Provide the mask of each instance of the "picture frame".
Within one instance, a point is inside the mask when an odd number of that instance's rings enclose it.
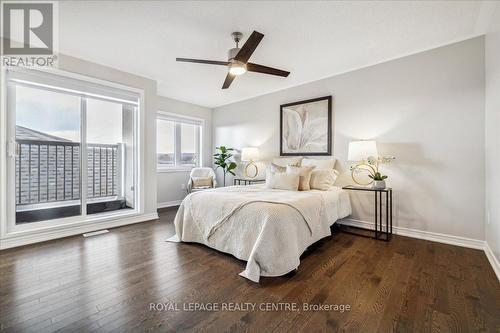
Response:
[[[280,156],[332,156],[332,95],[317,98],[299,101],[280,105]]]

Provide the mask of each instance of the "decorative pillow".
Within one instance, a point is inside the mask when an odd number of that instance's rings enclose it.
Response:
[[[311,173],[310,182],[310,188],[313,189],[321,190],[325,191],[330,189],[334,184],[337,178],[338,174],[337,170],[331,169],[332,170],[326,169],[321,169],[317,170],[313,170]]]
[[[270,172],[278,173],[282,173],[286,172],[286,168],[285,166],[281,166],[273,163],[271,163],[268,168]]]
[[[266,175],[266,188],[275,189],[285,190],[296,191],[298,190],[299,182],[300,177],[298,173],[275,173],[271,172]]]
[[[287,165],[300,166],[302,158],[303,157],[297,156],[299,157],[277,157],[273,159],[272,163],[283,167],[286,167]]]
[[[306,191],[310,190],[310,183],[311,173],[315,167],[313,166],[301,166],[303,167],[292,166],[288,165],[286,168],[287,173],[297,173],[299,176],[299,188],[298,186],[299,191]]]
[[[318,159],[306,158],[302,160],[301,165],[302,166],[316,166],[315,170],[324,169],[334,169],[335,163],[336,163],[336,159],[335,158],[323,159]]]
[[[208,187],[212,187],[212,177],[192,177],[192,184],[194,188]]]

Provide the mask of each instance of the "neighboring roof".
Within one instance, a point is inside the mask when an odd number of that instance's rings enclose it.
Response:
[[[16,139],[21,140],[26,140],[49,141],[71,142],[71,140],[69,140],[59,137],[55,136],[45,133],[21,126],[16,125]]]

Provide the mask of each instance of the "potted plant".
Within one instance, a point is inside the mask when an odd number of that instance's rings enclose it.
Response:
[[[369,176],[373,181],[373,188],[378,189],[385,189],[386,187],[385,179],[388,177],[385,175],[383,175],[378,171],[373,174],[370,174]]]
[[[223,184],[225,187],[226,174],[229,173],[234,176],[235,174],[233,170],[236,169],[237,165],[234,161],[231,160],[232,156],[233,156],[231,152],[235,149],[231,148],[228,148],[224,146],[216,147],[218,151],[214,156],[214,164],[217,166],[216,169],[221,168],[223,171]]]
[[[357,184],[362,185],[367,185],[372,184],[372,187],[378,189],[383,189],[386,187],[385,180],[389,177],[381,174],[379,170],[379,165],[389,163],[393,161],[396,157],[368,157],[355,164],[350,166],[351,174],[352,178]],[[370,182],[362,182],[356,179],[355,174],[362,172],[368,173],[368,177],[371,179]]]
[[[372,166],[372,172],[368,175],[373,181],[372,187],[376,189],[385,189],[386,187],[385,179],[389,178],[387,177],[389,176],[383,175],[379,172],[379,166],[380,164],[389,163],[395,159],[394,157],[379,157],[375,158],[373,157],[369,157],[367,161],[370,166]]]

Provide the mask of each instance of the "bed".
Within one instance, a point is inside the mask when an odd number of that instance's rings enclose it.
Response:
[[[238,275],[258,283],[261,276],[281,276],[299,267],[301,254],[312,244],[325,237],[331,235],[330,227],[339,219],[347,216],[352,212],[348,194],[340,188],[334,186],[328,191],[313,190],[307,191],[290,191],[267,189],[264,184],[247,186],[232,186],[203,191],[189,194],[182,202],[175,218],[175,235],[167,240],[173,242],[195,242],[232,255],[241,260],[247,261],[246,269]]]

